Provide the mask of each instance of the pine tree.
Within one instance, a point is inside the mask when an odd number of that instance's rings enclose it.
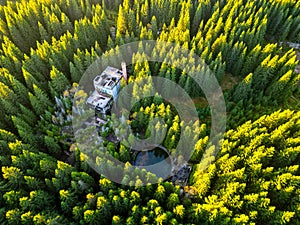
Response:
[[[40,85],[38,81],[33,77],[35,76],[31,76],[33,75],[26,70],[27,69],[22,68],[23,75],[25,80],[26,85],[29,91],[33,91],[33,85]]]
[[[18,113],[18,116],[21,118],[27,123],[31,126],[34,127],[34,125],[36,125],[37,118],[33,111],[24,106],[25,105],[20,104],[20,113]]]
[[[52,96],[57,96],[64,92],[70,85],[70,84],[68,80],[63,73],[58,70],[55,66],[52,66],[52,71],[51,69],[50,75],[51,81],[49,82],[49,86],[52,92]]]
[[[96,34],[95,40],[99,41],[99,43],[102,49],[105,49],[107,45],[107,40],[110,32],[109,27],[109,25],[106,18],[104,10],[98,5],[100,7],[96,7],[95,14],[92,20],[93,29],[95,30]]]
[[[35,85],[33,85],[33,89],[34,93],[33,95],[31,92],[28,93],[31,104],[37,115],[40,115],[44,113],[48,108],[48,107],[52,105],[51,102],[48,97],[40,88]]]
[[[198,31],[201,20],[203,16],[204,6],[203,8],[202,1],[198,6],[195,13],[191,26],[191,35],[194,36],[195,36]],[[226,22],[225,24],[227,24]]]
[[[113,49],[115,46],[113,41],[111,37],[112,36],[108,36],[107,47],[108,51],[109,49]]]
[[[121,145],[119,150],[120,154],[120,160],[125,163],[125,162],[129,162],[130,160],[130,155],[128,149],[125,148],[125,146]]]
[[[60,190],[59,192],[61,203],[61,207],[63,211],[67,213],[71,213],[73,208],[76,204],[78,200],[78,199],[75,193],[68,190]]]
[[[178,205],[180,201],[178,195],[176,193],[172,193],[172,195],[171,193],[167,200],[167,206],[169,210],[171,210],[177,206],[175,205]]]
[[[1,140],[3,140],[7,142],[7,143],[12,142],[16,140],[16,136],[12,133],[8,131],[0,129],[0,136]]]
[[[19,135],[24,142],[30,144],[34,146],[37,144],[37,139],[35,135],[34,136],[34,131],[30,125],[29,125],[24,121],[23,120],[16,116],[12,116],[12,120],[14,124],[18,131]]]
[[[192,82],[190,77],[189,75],[186,79],[186,82],[184,88],[187,93],[191,96],[192,94]]]
[[[151,203],[152,207],[154,207],[154,204],[155,204],[155,206],[157,202],[157,205],[158,205],[157,201],[159,201],[160,200],[165,199],[165,188],[161,185],[159,184],[157,188],[155,193],[154,194],[154,198],[156,199],[155,203],[152,203],[152,202],[150,203],[150,201],[148,202],[150,205]]]
[[[46,21],[50,24],[49,25],[52,35],[52,39],[54,36],[54,38],[59,39],[59,38],[62,34],[63,32],[62,27],[60,21],[56,15],[53,12],[50,16],[48,21]]]
[[[69,31],[71,33],[73,33],[74,29],[72,24],[70,20],[66,15],[66,14],[62,12],[61,15],[61,23],[62,29],[64,32]]]
[[[3,55],[1,54],[0,66],[1,65],[2,65],[21,82],[23,81],[22,76],[20,76],[21,72],[22,62],[21,62],[23,59],[23,55],[19,48],[10,40],[5,35],[3,38],[2,48],[3,50]]]
[[[233,98],[235,102],[238,102],[242,100],[243,100],[247,101],[252,94],[252,78],[253,74],[251,72],[236,88],[233,93]]]
[[[182,6],[180,14],[179,19],[177,26],[178,30],[183,32],[190,29],[190,16],[189,11],[190,3],[192,2],[188,1],[187,3],[183,3]]]
[[[135,16],[134,11],[130,9],[128,13],[127,19],[128,23],[127,21],[128,26],[126,27],[129,29],[126,29],[125,34],[128,30],[128,32],[132,32],[136,33],[136,29],[137,25]]]
[[[125,34],[126,30],[127,30],[127,26],[126,15],[124,11],[122,6],[120,4],[119,9],[117,24],[117,29],[120,34]]]
[[[117,30],[115,42],[116,45],[123,45],[125,43],[120,32],[118,31],[120,30]]]
[[[18,101],[27,106],[30,106],[29,101],[27,92],[28,92],[27,88],[18,80],[13,76],[11,74],[5,73],[4,76],[7,80],[8,84],[13,90],[17,97]]]
[[[49,33],[50,32],[46,30],[46,29],[41,22],[38,22],[39,33],[41,38],[41,41],[45,41],[44,40],[48,42],[52,41],[51,40],[51,37]]]
[[[70,19],[72,21],[78,20],[79,19],[83,17],[83,15],[82,11],[79,6],[77,2],[77,0],[67,0],[65,4],[64,5],[68,7],[66,9],[67,15]]]
[[[124,222],[122,218],[120,216],[114,215],[112,219],[112,225],[120,225],[124,224]]]
[[[5,17],[7,22],[7,25],[9,29],[10,35],[11,36],[13,41],[19,48],[22,52],[28,53],[30,47],[28,43],[27,44],[26,39],[22,34],[22,33],[16,25],[17,21],[11,16],[11,8],[7,7],[8,8],[4,8]],[[27,29],[30,30],[30,29],[31,28]]]
[[[44,136],[44,141],[46,146],[47,146],[49,154],[52,156],[57,157],[59,157],[61,153],[61,148],[57,142],[53,137],[48,136]]]
[[[158,35],[158,28],[157,21],[155,16],[152,16],[150,24],[151,24],[151,28],[153,36],[153,39],[156,39]]]
[[[73,63],[74,62],[70,62],[70,67],[71,81],[72,83],[76,82],[74,83],[78,83],[83,74],[81,74],[79,70],[77,68]]]
[[[17,207],[16,209],[12,209],[7,211],[5,215],[6,219],[6,223],[7,222],[10,224],[21,224],[21,215],[22,215],[19,209]]]
[[[147,25],[145,24],[149,23],[150,18],[148,17],[150,17],[149,4],[148,0],[146,0],[142,5],[140,13],[141,13],[141,18],[144,25]]]

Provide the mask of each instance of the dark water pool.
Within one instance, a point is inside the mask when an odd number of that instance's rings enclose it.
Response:
[[[154,149],[146,151],[142,151],[138,152],[134,161],[134,165],[141,168],[144,168],[148,171],[152,173],[156,174],[157,177],[166,178],[168,177],[170,173],[172,168],[172,164],[170,158],[168,158],[169,154],[162,149],[158,147],[154,148]]]

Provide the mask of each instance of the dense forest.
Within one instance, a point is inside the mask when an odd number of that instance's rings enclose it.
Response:
[[[133,224],[281,224],[300,225],[300,73],[299,68],[300,44],[300,2],[296,0],[98,0],[22,0],[18,1],[0,1],[0,159],[0,224]],[[152,98],[140,99],[131,112],[131,128],[150,136],[149,120],[157,116],[163,118],[164,124],[155,124],[155,135],[159,138],[164,130],[166,134],[162,145],[171,152],[175,149],[181,132],[195,140],[193,154],[189,160],[193,170],[185,187],[160,179],[157,184],[141,185],[141,183],[151,183],[156,177],[137,170],[133,176],[140,178],[133,184],[129,176],[125,176],[121,184],[113,182],[90,167],[86,160],[86,156],[74,142],[74,135],[71,129],[73,98],[81,78],[90,65],[100,56],[114,54],[121,45],[140,40],[155,40],[174,43],[195,53],[207,64],[207,68],[191,67],[191,71],[200,71],[203,76],[212,70],[223,91],[227,110],[226,131],[216,157],[206,157],[212,163],[204,170],[202,158],[206,149],[214,152],[214,146],[210,146],[209,137],[211,130],[211,110],[200,87],[187,72],[165,62],[139,62],[144,54],[135,54],[128,69],[130,83],[135,83],[133,92],[147,91],[146,85],[139,85],[139,79],[154,76],[170,79],[182,87],[194,101],[200,121],[182,129],[182,124],[172,105],[158,95]],[[125,145],[106,140],[101,145],[113,156],[123,162],[130,168],[130,149]],[[112,131],[110,121],[99,132],[102,137],[107,137]],[[176,48],[166,53],[167,49],[160,49],[169,58],[176,57]],[[192,59],[187,57],[180,60],[187,62]],[[96,165],[101,166],[103,162],[99,159]],[[131,143],[133,138],[129,136],[127,141]],[[121,124],[118,130],[126,129]]]

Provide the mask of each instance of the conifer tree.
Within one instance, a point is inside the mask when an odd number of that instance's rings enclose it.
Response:
[[[14,124],[18,131],[18,133],[22,140],[26,143],[30,144],[34,146],[36,145],[37,141],[36,137],[33,132],[35,131],[26,123],[26,122],[15,116],[12,116],[12,120]]]
[[[40,115],[44,113],[48,108],[48,107],[52,105],[51,102],[46,94],[40,88],[35,85],[33,85],[33,94],[30,92],[28,93],[31,104],[37,115]]]
[[[19,48],[10,40],[5,35],[3,38],[2,48],[3,50],[3,56],[1,53],[1,57],[0,64],[4,67],[9,70],[9,72],[15,76],[18,80],[22,82],[23,80],[21,75],[20,77],[21,71],[21,62],[23,59],[23,55]]]
[[[246,100],[251,96],[252,92],[253,91],[251,87],[252,85],[252,78],[253,74],[251,72],[236,88],[233,93],[233,98],[235,102],[238,102],[242,100]]]
[[[57,157],[59,157],[61,152],[61,148],[54,138],[49,136],[44,136],[44,141],[46,146],[47,146],[49,154],[52,156]]]
[[[120,4],[119,9],[117,24],[117,29],[120,34],[125,34],[127,27],[126,15],[124,11],[122,6]]]
[[[149,23],[150,18],[148,17],[150,17],[149,4],[148,0],[147,0],[143,3],[145,4],[142,4],[140,14],[141,12],[141,18],[144,25],[147,25],[145,24]]]
[[[52,71],[51,69],[50,76],[51,80],[49,83],[50,88],[52,92],[52,96],[56,96],[59,95],[70,86],[70,84],[68,80],[63,73],[59,71],[56,67],[52,66]]]
[[[31,126],[34,127],[36,124],[37,118],[33,111],[24,106],[25,105],[20,104],[20,113],[18,113],[18,116],[21,118],[27,123]]]

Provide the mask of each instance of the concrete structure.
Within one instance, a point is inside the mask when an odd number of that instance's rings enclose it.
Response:
[[[93,107],[97,111],[100,113],[105,114],[110,110],[113,103],[113,99],[112,96],[105,94],[100,94],[95,90],[89,97],[86,102],[89,106]]]
[[[93,80],[95,90],[97,90],[99,94],[100,94],[104,93],[112,96],[115,101],[117,99],[120,88],[120,83],[122,76],[123,78],[123,73],[121,70],[108,66],[101,74],[95,77],[94,82]]]
[[[123,71],[119,70],[119,69],[108,66],[101,74],[96,76],[93,81],[94,86],[95,90],[93,92],[89,97],[86,102],[87,104],[95,109],[97,113],[103,114],[103,115],[108,113],[110,111],[113,104],[113,101],[117,99],[120,90],[120,86],[121,80],[123,76]]]

